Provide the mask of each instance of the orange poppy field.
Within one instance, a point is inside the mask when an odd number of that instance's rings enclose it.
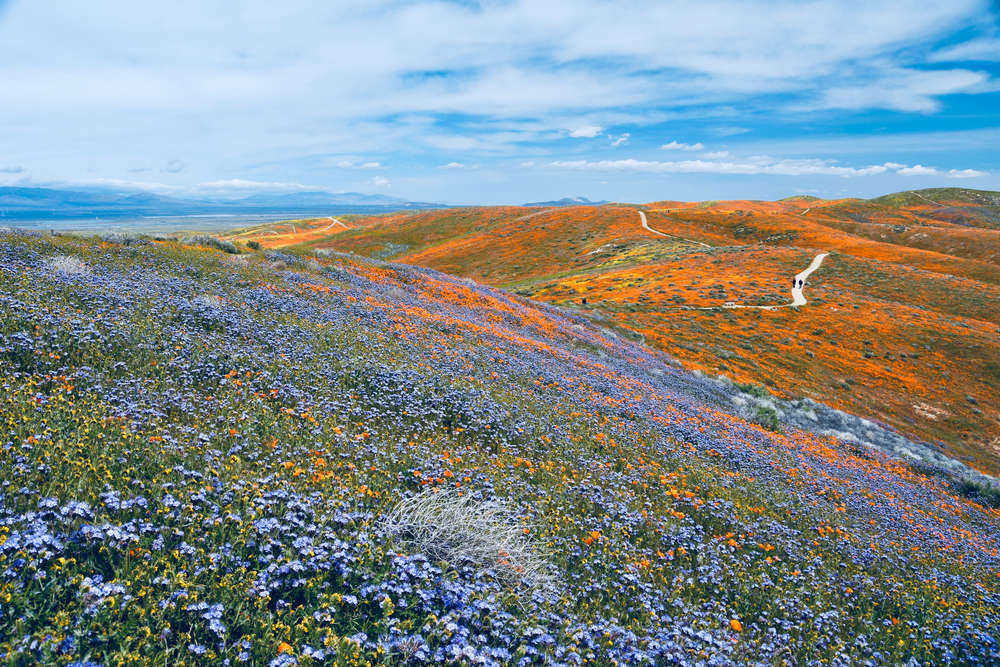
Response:
[[[283,222],[242,230],[228,237],[238,243],[254,242],[265,248],[297,246],[327,249],[422,266],[511,290],[528,297],[578,312],[668,353],[685,366],[745,383],[758,383],[781,399],[807,397],[889,426],[910,438],[926,441],[973,467],[993,475],[1000,471],[1000,306],[1000,198],[991,193],[952,188],[895,194],[875,199],[820,200],[801,196],[778,201],[659,202],[558,208],[478,207]],[[806,305],[790,308],[792,280],[820,252],[830,253],[804,286]],[[774,309],[733,307],[777,305]]]

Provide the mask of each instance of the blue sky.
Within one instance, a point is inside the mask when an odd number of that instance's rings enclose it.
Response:
[[[375,192],[416,200],[455,203],[513,203],[575,195],[634,202],[665,199],[773,198],[791,195],[870,196],[911,188],[955,186],[1000,190],[1000,11],[996,2],[977,0],[920,1],[734,2],[654,0],[549,0],[545,2],[376,0],[357,3],[295,0],[229,3],[180,0],[156,4],[97,0],[0,0],[0,185],[126,185],[181,195],[308,189]]]

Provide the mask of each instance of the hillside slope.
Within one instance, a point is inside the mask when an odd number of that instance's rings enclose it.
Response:
[[[997,193],[953,189],[902,193],[869,201],[796,198],[779,201],[659,202],[641,206],[616,205],[551,208],[490,207],[346,218],[346,226],[322,232],[255,236],[263,245],[324,247],[424,266],[500,286],[539,300],[577,309],[606,324],[631,332],[693,368],[762,384],[779,397],[809,397],[890,426],[994,475],[1000,472],[1000,343],[1000,211]],[[806,307],[773,310],[725,308],[727,304],[759,306],[789,303],[790,279],[822,251],[830,253],[822,267],[809,278]],[[638,211],[644,211],[649,229],[642,228]]]
[[[4,387],[4,464],[0,469],[0,655],[7,663],[332,664],[429,662],[602,664],[871,662],[988,663],[999,661],[1000,512],[958,494],[948,478],[842,442],[799,431],[773,432],[720,409],[732,401],[722,386],[677,369],[663,356],[600,329],[584,318],[426,269],[388,265],[356,257],[307,253],[227,255],[211,248],[4,233],[0,238],[0,377]],[[428,489],[467,505],[444,526],[386,521],[391,509]],[[461,550],[483,537],[483,512],[502,507],[495,530],[509,537],[493,554]],[[420,549],[420,531],[434,528],[441,539]]]

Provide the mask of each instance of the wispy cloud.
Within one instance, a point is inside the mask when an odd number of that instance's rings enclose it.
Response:
[[[451,161],[475,165],[482,178],[527,156],[541,164],[570,149],[574,158],[594,162],[611,146],[695,152],[706,148],[692,138],[728,137],[725,148],[737,153],[741,144],[828,135],[849,127],[861,138],[879,133],[923,132],[967,125],[997,126],[996,81],[998,6],[990,0],[859,0],[825,1],[647,0],[536,3],[525,1],[382,0],[372,3],[246,0],[237,13],[218,3],[167,3],[152,17],[140,4],[101,0],[84,3],[35,0],[10,4],[0,17],[0,123],[7,129],[3,159],[44,178],[74,178],[83,173],[127,177],[139,154],[165,180],[190,187],[200,182],[231,178],[272,183],[327,180],[352,189],[363,182],[353,170],[373,170],[397,187],[452,182],[453,193],[467,195],[436,167]],[[939,152],[905,153],[908,164],[947,164]],[[535,179],[505,171],[502,178],[531,190]],[[743,164],[716,152],[695,162]],[[995,165],[979,152],[975,161],[961,162],[982,171]],[[161,39],[165,31],[183,40],[184,49],[172,48]],[[865,155],[865,164],[879,165],[893,155]],[[864,116],[874,110],[889,110],[875,125]],[[184,169],[163,167],[183,155]],[[967,115],[961,105],[980,95]],[[422,169],[438,180],[414,176]],[[952,119],[935,128],[934,118]]]
[[[989,74],[964,69],[944,70],[918,70],[893,68],[883,72],[874,80],[837,86],[824,91],[816,101],[803,105],[804,109],[824,108],[857,110],[879,108],[910,112],[934,112],[941,109],[940,96],[958,93],[972,93],[983,88],[989,81]]]
[[[656,173],[691,173],[792,176],[807,176],[814,175],[850,177],[877,175],[892,171],[907,176],[940,175],[944,173],[956,177],[972,177],[986,174],[972,170],[953,170],[945,172],[920,165],[908,166],[895,162],[857,167],[839,165],[818,159],[775,159],[759,156],[744,159],[723,161],[698,159],[674,161],[651,161],[631,159],[613,160],[564,160],[551,162],[550,166],[563,169],[609,171],[626,171]]]
[[[270,191],[295,191],[322,190],[326,188],[291,182],[276,182],[258,181],[243,179],[224,179],[200,183],[192,188],[198,191],[232,191],[236,190],[253,191],[265,190]]]
[[[901,166],[897,169],[899,174],[907,176],[930,176],[939,175],[940,173],[937,169],[930,167],[926,167],[919,164],[911,166]]]
[[[954,178],[976,178],[990,175],[986,172],[972,169],[950,169],[947,173],[948,176]]]
[[[576,128],[570,131],[570,136],[576,138],[592,138],[601,134],[603,130],[602,127],[594,125],[585,125]]]
[[[382,167],[381,163],[376,161],[358,162],[347,160],[341,160],[334,163],[338,168],[347,169],[355,168],[358,169],[377,169]]]
[[[994,37],[984,37],[974,39],[939,50],[930,55],[929,62],[965,62],[969,61],[996,62],[1000,61],[1000,38]]]
[[[659,147],[663,150],[699,151],[703,149],[704,145],[700,142],[692,144],[683,143],[675,141],[672,141]]]

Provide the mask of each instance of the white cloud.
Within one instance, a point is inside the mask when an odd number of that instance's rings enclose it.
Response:
[[[821,109],[840,109],[857,110],[879,108],[910,112],[936,112],[942,107],[938,97],[951,94],[981,92],[988,86],[989,78],[988,74],[963,69],[945,70],[918,70],[898,68],[891,68],[884,72],[875,80],[858,84],[850,84],[833,87],[823,92],[818,101],[802,106],[802,110]]]
[[[850,177],[875,175],[895,171],[903,175],[940,175],[941,171],[920,165],[907,166],[891,162],[861,167],[844,166],[820,159],[773,159],[766,156],[756,156],[747,158],[724,161],[698,159],[674,161],[645,161],[632,159],[591,161],[585,160],[551,161],[550,166],[563,169],[609,171],[626,171],[656,173],[701,173],[722,174],[800,176],[816,175]],[[978,172],[965,176],[967,170],[960,171],[954,170],[956,177],[968,177],[982,175]]]
[[[951,169],[943,171],[933,167],[929,167],[919,164],[908,166],[893,164],[891,167],[896,169],[899,174],[906,176],[946,176],[950,178],[976,178],[986,176],[989,173],[973,169]]]
[[[167,193],[176,192],[182,190],[177,186],[158,182],[138,181],[123,179],[98,177],[91,179],[22,179],[20,184],[29,187],[53,187],[60,188],[89,187],[134,190],[144,190],[161,193]]]
[[[980,61],[996,62],[1000,60],[1000,38],[978,38],[935,52],[929,58],[929,62],[947,62]]]
[[[259,181],[235,178],[236,179],[226,179],[200,183],[194,187],[195,190],[210,191],[244,190],[251,191],[265,190],[276,191],[293,191],[322,190],[326,188],[291,182],[273,182]]]
[[[432,135],[424,137],[424,142],[429,146],[447,151],[462,151],[479,150],[487,147],[487,143],[482,139],[477,137],[453,135]]]
[[[701,142],[690,144],[678,142],[674,140],[666,144],[661,145],[660,149],[665,150],[697,151],[701,150],[705,147]]]
[[[373,161],[358,163],[348,160],[340,160],[334,164],[339,168],[375,169],[382,168],[382,166],[378,161]]]
[[[602,133],[603,129],[602,127],[594,125],[585,125],[570,131],[570,136],[576,138],[592,138],[597,136]]]
[[[451,162],[440,167],[446,169],[464,169],[466,165],[462,163],[456,162]]]
[[[626,132],[616,137],[608,135],[611,140],[611,146],[616,147],[622,145],[628,142],[631,134]]]
[[[391,187],[390,180],[382,176],[376,176],[371,179],[371,185],[378,187]]]
[[[919,164],[911,166],[905,166],[898,169],[898,174],[909,176],[937,176],[941,174],[937,169],[930,167],[926,167]]]
[[[708,152],[703,154],[703,158],[711,160],[716,160],[723,159],[729,157],[730,153],[727,151],[718,151],[714,152]]]
[[[5,3],[0,25],[0,125],[6,128],[3,160],[30,166],[32,173],[71,175],[87,168],[106,175],[126,175],[138,151],[154,166],[181,154],[190,166],[171,179],[190,183],[224,174],[277,182],[313,179],[308,170],[293,171],[287,164],[327,154],[342,169],[382,169],[360,155],[396,155],[412,149],[424,166],[435,166],[452,158],[479,162],[465,151],[518,156],[519,143],[602,137],[609,126],[646,141],[640,126],[699,116],[705,139],[742,133],[767,122],[781,123],[794,100],[812,100],[797,110],[882,108],[928,113],[939,109],[941,96],[990,91],[991,75],[965,67],[921,69],[928,61],[996,60],[996,38],[987,32],[996,12],[990,0],[849,0],[829,1],[647,0],[506,1],[382,0],[373,3],[245,0],[235,12],[224,3],[166,2],[153,16],[137,2],[34,0]],[[963,45],[931,50],[959,30],[970,38]],[[162,39],[164,34],[179,35],[183,50]],[[921,155],[907,160],[933,163],[940,158]]]
[[[960,170],[956,169],[950,169],[947,173],[948,176],[954,178],[970,178],[983,177],[989,175],[987,172],[980,171],[972,169],[964,169]]]
[[[734,136],[751,132],[750,128],[735,126],[721,126],[721,127],[710,128],[710,132],[720,137],[725,137]]]

